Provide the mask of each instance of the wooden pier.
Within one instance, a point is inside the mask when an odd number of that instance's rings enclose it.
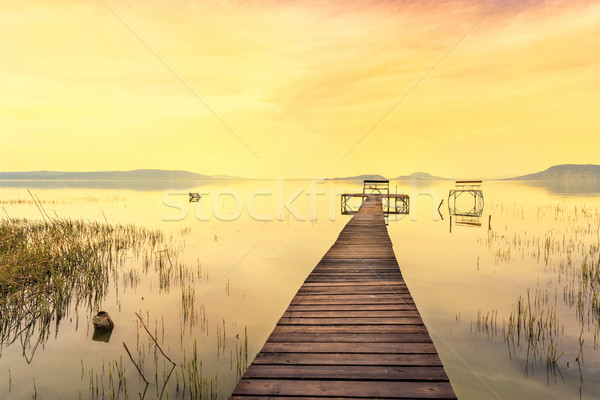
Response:
[[[310,274],[293,299],[265,344],[234,389],[231,399],[283,398],[340,399],[378,398],[393,399],[455,399],[456,397],[430,337],[401,274],[386,227],[379,195],[369,195],[358,211],[343,229],[337,240]]]

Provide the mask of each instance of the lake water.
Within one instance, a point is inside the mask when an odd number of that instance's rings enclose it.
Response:
[[[318,181],[92,182],[0,182],[0,212],[11,217],[43,218],[26,188],[30,188],[49,216],[138,226],[163,231],[165,240],[157,248],[147,249],[145,257],[131,250],[110,277],[110,282],[98,308],[108,311],[116,325],[109,338],[94,338],[91,319],[97,309],[90,309],[85,300],[72,302],[58,325],[53,320],[48,335],[26,339],[15,330],[3,344],[0,359],[0,398],[125,398],[125,389],[117,387],[120,373],[125,375],[128,398],[138,398],[146,389],[146,398],[190,398],[191,384],[207,397],[228,398],[241,372],[259,351],[297,289],[334,241],[350,217],[340,215],[340,193],[362,191],[362,182]],[[594,399],[600,396],[600,359],[598,355],[600,298],[600,191],[597,185],[550,185],[509,182],[483,182],[485,205],[482,218],[469,226],[448,217],[447,196],[454,182],[437,182],[420,186],[413,182],[390,182],[391,191],[410,195],[411,215],[390,216],[388,227],[401,270],[440,355],[459,399]],[[166,355],[177,364],[173,372],[135,316],[138,312]],[[150,382],[147,389],[126,353],[124,342]],[[188,192],[202,192],[201,202],[188,203]]]

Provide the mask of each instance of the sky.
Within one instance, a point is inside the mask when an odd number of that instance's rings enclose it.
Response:
[[[180,169],[206,174],[224,174],[260,178],[307,178],[379,174],[390,178],[422,170],[444,177],[503,177],[539,171],[560,163],[600,163],[600,1],[524,1],[506,0],[436,1],[411,0],[385,1],[239,1],[3,0],[0,6],[0,152],[0,171],[58,170],[63,171],[124,170],[143,168]]]

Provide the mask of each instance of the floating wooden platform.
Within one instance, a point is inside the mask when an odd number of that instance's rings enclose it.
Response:
[[[400,272],[385,223],[380,196],[370,195],[339,235],[337,240],[310,274],[293,299],[265,344],[234,389],[231,399],[283,398],[340,399],[378,398],[393,399],[456,399],[455,395],[435,348]]]

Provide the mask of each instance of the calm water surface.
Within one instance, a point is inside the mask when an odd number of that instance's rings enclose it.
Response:
[[[160,248],[146,249],[146,256],[130,253],[112,276],[100,308],[109,312],[117,325],[109,338],[94,341],[91,319],[96,309],[73,301],[58,326],[53,320],[48,336],[27,341],[14,332],[12,343],[3,343],[0,358],[0,398],[125,398],[125,390],[116,386],[118,368],[125,374],[128,398],[139,398],[145,387],[122,346],[125,342],[149,379],[145,398],[189,398],[189,367],[195,351],[203,393],[208,397],[227,398],[245,366],[254,358],[300,285],[333,242],[350,217],[340,215],[339,193],[360,191],[363,183],[295,181],[275,182],[268,181],[228,182],[96,183],[0,183],[0,211],[13,217],[42,218],[25,187],[30,187],[49,215],[115,224],[130,224],[163,231],[165,239]],[[600,396],[600,358],[597,351],[600,283],[598,272],[600,209],[600,193],[585,187],[531,185],[505,182],[484,182],[485,209],[479,225],[451,224],[445,200],[438,214],[439,202],[447,197],[452,181],[420,186],[406,182],[391,182],[391,189],[411,196],[411,215],[389,219],[389,231],[400,267],[460,399],[592,399]],[[178,365],[169,377],[170,364],[159,354],[136,318],[138,312],[165,352]],[[187,191],[205,192],[200,203],[187,202]]]

